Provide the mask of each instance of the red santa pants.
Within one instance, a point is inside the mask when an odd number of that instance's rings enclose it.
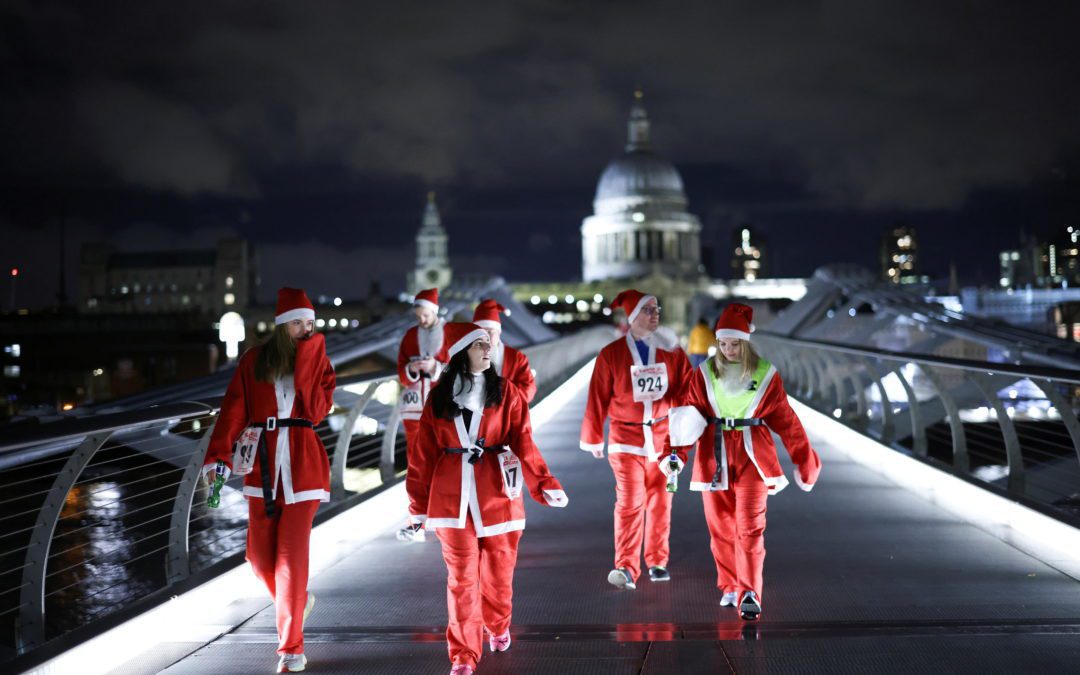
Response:
[[[412,465],[413,454],[415,453],[419,435],[420,424],[419,420],[407,420],[402,420],[405,429],[406,437],[406,460],[408,465]],[[409,513],[424,513],[424,510],[417,505],[411,496],[409,498]]]
[[[635,582],[642,571],[640,565],[642,545],[644,539],[644,559],[648,567],[658,566],[667,567],[669,557],[669,542],[672,495],[666,491],[666,478],[655,461],[651,461],[646,457],[619,452],[609,454],[609,461],[616,479],[616,502],[614,512],[615,568],[625,568]]]
[[[267,517],[263,500],[259,498],[249,498],[249,522],[246,557],[258,579],[265,585],[275,605],[277,630],[279,637],[278,654],[303,653],[303,614],[307,600],[310,537],[313,520],[320,502],[316,500],[285,504],[279,487],[274,518]]]
[[[441,542],[443,556],[447,569],[447,599],[449,619],[447,633],[449,657],[453,664],[464,664],[475,667],[481,658],[484,626],[492,635],[502,635],[510,628],[512,608],[512,584],[518,546],[522,534],[521,530],[487,537],[477,537],[471,518],[467,517],[466,527],[461,529],[441,528],[435,530]]]
[[[726,491],[702,492],[704,509],[711,540],[711,547],[717,570],[717,586],[723,592],[736,592],[739,597],[746,591],[754,591],[761,599],[763,580],[763,567],[765,555],[764,538],[768,489],[746,452],[740,448],[729,459],[729,487]]]

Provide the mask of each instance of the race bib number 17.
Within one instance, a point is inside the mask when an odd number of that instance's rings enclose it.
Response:
[[[654,401],[662,399],[668,390],[668,376],[666,364],[660,362],[659,364],[636,366],[631,366],[631,383],[633,394],[633,400],[637,402]]]
[[[504,492],[509,499],[516,499],[520,497],[522,488],[521,463],[519,458],[512,451],[508,450],[498,455],[503,482]]]

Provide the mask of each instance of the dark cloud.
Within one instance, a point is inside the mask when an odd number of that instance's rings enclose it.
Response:
[[[0,6],[0,139],[9,150],[0,157],[0,177],[15,203],[23,185],[161,195],[160,215],[119,207],[94,223],[108,231],[151,220],[176,230],[201,224],[207,198],[229,203],[214,213],[252,212],[251,223],[225,217],[222,224],[274,245],[296,228],[265,210],[294,196],[309,203],[288,213],[331,209],[340,194],[382,192],[384,202],[366,198],[348,230],[333,214],[303,225],[306,234],[338,251],[393,250],[409,245],[422,192],[433,185],[449,198],[462,195],[457,223],[470,251],[503,241],[490,233],[493,206],[477,201],[518,194],[499,210],[541,209],[541,213],[499,216],[524,231],[508,255],[570,253],[543,242],[571,237],[591,204],[590,193],[603,166],[625,143],[625,120],[632,86],[644,85],[658,148],[684,170],[693,210],[721,229],[752,218],[780,229],[790,213],[806,222],[825,212],[875,228],[893,215],[963,212],[977,193],[1021,191],[1050,177],[1080,140],[1079,44],[1073,35],[1080,11],[1075,3],[793,2],[789,3],[496,1],[460,3],[260,2],[256,3],[3,2]],[[560,190],[578,201],[551,208],[537,196]],[[511,269],[529,269],[519,257]],[[26,224],[9,212],[13,227]]]

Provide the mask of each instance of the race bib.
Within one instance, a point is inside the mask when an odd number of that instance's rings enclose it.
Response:
[[[418,415],[422,412],[424,406],[424,402],[422,398],[420,387],[418,386],[415,388],[406,388],[402,393],[400,403],[400,410],[402,414],[409,413],[414,413]]]
[[[239,475],[245,475],[252,472],[259,443],[263,429],[258,427],[248,427],[241,435],[234,446],[233,473]]]
[[[631,383],[633,394],[633,400],[637,402],[656,401],[662,399],[668,390],[668,376],[666,364],[660,363],[651,365],[631,366]]]
[[[504,492],[509,499],[516,499],[520,497],[522,484],[521,467],[520,459],[510,450],[506,450],[498,455],[503,482]]]

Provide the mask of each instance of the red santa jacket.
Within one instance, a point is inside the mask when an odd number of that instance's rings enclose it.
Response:
[[[536,382],[528,360],[525,354],[504,344],[502,345],[501,368],[500,375],[518,387],[524,396],[526,403],[531,403],[537,392]]]
[[[716,446],[716,424],[705,420],[721,416],[716,392],[710,385],[705,369],[710,367],[711,359],[701,364],[694,372],[678,406],[671,410],[670,436],[665,444],[667,455],[673,450],[683,462],[687,461],[688,451],[696,442],[697,447],[690,487],[694,491],[728,490],[728,462],[735,453],[746,452],[772,495],[789,485],[779,462],[771,430],[779,435],[796,468],[794,479],[801,489],[809,491],[817,481],[821,468],[820,458],[811,446],[801,423],[789,404],[780,376],[773,365],[767,364],[760,382],[754,382],[757,392],[750,402],[743,417],[763,419],[766,424],[722,431],[723,441],[718,453]],[[721,460],[720,480],[713,484],[717,466],[716,454]]]
[[[206,455],[207,467],[223,460],[231,471],[234,452],[234,443],[243,431],[254,422],[265,422],[268,417],[307,419],[317,426],[331,409],[336,380],[332,365],[326,355],[324,335],[317,333],[308,339],[298,341],[294,375],[290,378],[279,378],[274,384],[256,380],[254,372],[255,359],[261,347],[250,349],[241,358],[223,400]],[[330,501],[329,461],[324,445],[312,428],[291,427],[262,432],[266,438],[269,465],[274,472],[273,493],[276,499],[279,478],[285,503],[313,500]],[[244,478],[244,496],[262,498],[261,466],[256,458],[254,469]]]
[[[580,446],[583,451],[603,450],[604,436],[603,429],[605,418],[610,416],[608,452],[622,452],[656,459],[661,448],[656,447],[657,439],[667,436],[667,414],[672,403],[678,399],[679,393],[691,371],[687,357],[680,347],[669,342],[670,348],[650,347],[647,361],[643,362],[631,335],[627,334],[604,347],[597,357],[589,388],[587,405],[581,429]],[[666,373],[666,392],[656,401],[635,401],[635,388],[642,394],[656,386],[656,374],[648,369],[660,365]],[[651,427],[653,433],[646,435],[643,423],[659,419]]]
[[[426,345],[430,350],[423,349],[420,343],[420,326],[413,326],[405,334],[400,344],[397,362],[399,380],[404,389],[401,395],[399,411],[402,419],[411,420],[419,420],[432,386],[437,382],[442,370],[449,360],[446,341],[443,333],[445,322],[440,320],[432,330],[437,331],[433,344]],[[406,367],[410,361],[417,360],[426,357],[433,357],[436,361],[436,372],[431,378],[413,375]]]
[[[504,383],[502,403],[472,415],[470,428],[466,429],[461,414],[450,420],[435,417],[431,404],[426,405],[420,423],[418,447],[408,468],[406,485],[414,513],[410,514],[414,522],[425,522],[427,528],[464,528],[470,516],[478,537],[492,536],[525,528],[525,511],[522,495],[512,499],[505,492],[501,453],[487,450],[475,465],[468,462],[469,454],[446,453],[446,448],[469,448],[482,439],[484,447],[507,446],[517,457],[520,470],[506,477],[510,482],[523,480],[534,500],[548,505],[543,491],[562,491],[561,484],[550,472],[532,437],[528,406],[521,391],[515,386]]]

